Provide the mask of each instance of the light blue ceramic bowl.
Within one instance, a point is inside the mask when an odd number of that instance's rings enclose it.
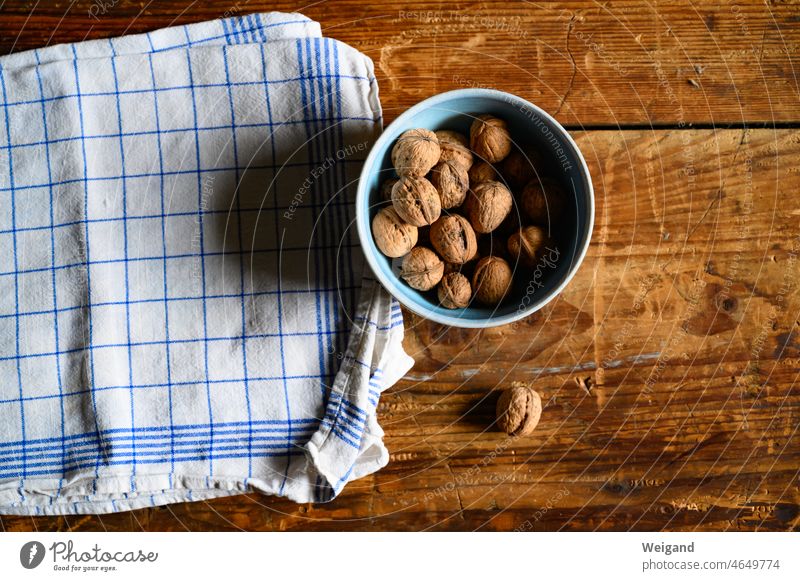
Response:
[[[366,160],[359,180],[356,203],[357,227],[362,247],[368,262],[380,282],[403,305],[420,316],[439,323],[456,327],[483,328],[511,323],[532,314],[553,299],[572,279],[585,256],[592,234],[594,218],[594,197],[591,179],[584,159],[576,144],[566,131],[555,119],[538,107],[519,97],[505,92],[485,89],[463,89],[440,94],[423,101],[402,114],[386,129],[376,142]],[[465,309],[451,310],[438,305],[435,290],[424,293],[414,290],[399,279],[396,260],[395,265],[377,249],[371,234],[371,220],[382,206],[379,188],[384,179],[394,176],[390,156],[392,147],[398,136],[408,129],[417,128],[457,130],[466,135],[475,116],[484,113],[492,114],[506,120],[515,143],[534,147],[544,155],[554,177],[561,182],[568,197],[566,209],[554,230],[555,242],[553,251],[532,269],[514,263],[514,290],[499,307],[489,308],[474,303]]]

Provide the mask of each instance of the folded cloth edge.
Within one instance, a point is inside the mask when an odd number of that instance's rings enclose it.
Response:
[[[331,500],[348,482],[375,472],[387,464],[389,459],[388,451],[382,440],[383,432],[376,420],[374,405],[370,403],[370,393],[380,393],[398,381],[413,365],[414,361],[403,349],[402,344],[404,333],[400,306],[375,279],[365,275],[358,311],[354,319],[347,350],[335,380],[322,424],[305,447],[315,467],[326,480],[332,493],[320,496],[321,501]],[[354,440],[363,429],[360,441]],[[350,466],[342,471],[341,466]]]
[[[382,287],[365,263],[357,310],[353,320],[346,353],[334,381],[332,395],[329,399],[323,424],[306,445],[309,460],[327,482],[330,492],[316,490],[318,501],[332,501],[347,483],[373,473],[384,467],[389,462],[389,453],[383,441],[384,432],[377,421],[375,408],[380,393],[397,383],[414,365],[414,361],[402,347],[404,336],[403,318],[399,303]],[[382,110],[373,61],[360,51],[372,79],[367,97],[376,118],[382,120]],[[359,423],[363,423],[363,434],[356,453],[344,442]],[[347,459],[343,464],[351,467],[346,471],[341,471],[342,457]],[[347,44],[336,41],[351,50],[356,51]],[[368,410],[366,414],[360,413],[364,409]]]

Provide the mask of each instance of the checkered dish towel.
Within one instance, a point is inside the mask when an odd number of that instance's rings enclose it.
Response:
[[[352,223],[354,185],[365,154],[382,125],[372,61],[346,45],[321,37],[319,25],[300,15],[274,13],[226,19],[115,39],[44,48],[0,58],[0,513],[10,514],[99,513],[260,490],[302,502],[331,500],[347,482],[379,469],[389,460],[374,413],[380,392],[398,380],[413,363],[401,347],[403,327],[399,307],[373,279],[362,275],[363,260]]]

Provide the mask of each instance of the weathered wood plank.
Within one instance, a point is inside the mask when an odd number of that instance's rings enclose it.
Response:
[[[577,136],[592,169],[598,197],[597,229],[588,259],[569,289],[543,312],[511,327],[479,332],[443,328],[407,315],[407,348],[418,359],[415,369],[383,398],[379,412],[393,460],[382,472],[347,486],[341,497],[329,505],[301,506],[256,494],[99,517],[0,518],[3,530],[183,530],[498,529],[797,529],[800,525],[798,374],[800,370],[799,213],[793,199],[799,185],[800,138],[790,131],[644,131],[579,131]],[[678,2],[650,4],[549,3],[535,6],[463,2],[429,14],[430,3],[409,3],[403,12],[349,1],[311,5],[304,13],[322,22],[326,33],[360,48],[375,60],[387,120],[427,95],[462,86],[492,86],[526,96],[571,125],[796,123],[800,120],[795,59],[800,33],[797,5],[742,3],[710,8]],[[0,50],[5,52],[88,37],[97,38],[217,17],[225,12],[299,9],[290,3],[195,4],[184,1],[154,4],[117,3],[95,20],[88,15],[89,2],[38,4],[6,0],[0,21]],[[492,430],[494,400],[499,389],[513,380],[534,382],[547,404],[540,428],[530,439],[512,441]],[[591,378],[589,391],[574,384],[577,378]]]
[[[587,261],[565,292],[541,312],[515,325],[482,331],[448,329],[407,314],[407,349],[418,362],[407,378],[384,395],[378,412],[393,459],[382,472],[349,485],[337,500],[324,506],[298,506],[283,500],[251,495],[101,517],[2,518],[6,530],[102,529],[115,530],[332,530],[507,529],[564,530],[742,529],[783,530],[800,528],[800,394],[797,383],[800,371],[800,212],[794,198],[800,186],[800,138],[793,130],[593,131],[576,134],[587,156],[597,193],[597,230]],[[546,403],[539,429],[529,438],[511,440],[493,429],[495,397],[511,381],[533,382]],[[575,383],[580,378],[591,378],[588,391]]]
[[[183,0],[156,3],[75,1],[38,2],[5,0],[0,21],[0,49],[2,53],[88,38],[101,38],[248,12],[273,10],[302,12],[322,23],[325,34],[349,43],[374,59],[387,121],[426,96],[458,87],[485,86],[509,91],[531,99],[569,125],[698,124],[786,123],[800,121],[800,91],[797,56],[800,52],[800,14],[796,3],[731,2],[713,7],[685,1],[644,3],[546,2],[491,3],[468,1],[446,4],[424,1],[406,2],[402,8],[353,0],[304,4],[286,1],[202,2]]]

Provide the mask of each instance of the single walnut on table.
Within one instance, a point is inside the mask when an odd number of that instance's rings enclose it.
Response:
[[[436,189],[425,177],[403,176],[394,185],[392,189],[392,203],[399,216],[409,223],[415,226],[423,226],[431,224],[439,218],[441,213],[441,199]]]
[[[490,163],[496,163],[502,160],[511,152],[512,140],[505,121],[489,114],[477,116],[470,127],[470,141],[472,150],[481,158]]]
[[[454,214],[443,216],[432,224],[430,232],[431,243],[442,258],[448,262],[458,264],[463,264],[473,258],[477,251],[477,242],[474,231],[467,219],[462,216]]]
[[[496,410],[498,429],[512,436],[528,435],[533,432],[540,420],[542,411],[541,398],[538,393],[529,387],[522,385],[514,385],[509,389],[504,391],[498,400]]]
[[[392,164],[399,175],[420,176],[426,175],[439,160],[441,152],[437,137],[433,132],[426,129],[412,129],[405,132],[399,137],[392,150],[391,154]]]
[[[513,197],[510,191],[502,184],[496,181],[486,181],[475,186],[468,196],[465,208],[471,224],[476,232],[484,234],[491,232],[499,226],[511,211],[513,204]]]
[[[447,209],[453,208],[461,205],[465,200],[469,186],[469,180],[467,170],[457,162],[449,161],[442,161],[431,169],[430,180],[440,195],[441,203],[442,208]]]
[[[385,255],[392,258],[398,258],[405,255],[416,245],[418,237],[418,231],[417,227],[409,224],[402,220],[393,207],[387,207],[380,210],[372,220],[372,228],[373,238],[378,249]]]
[[[458,272],[451,272],[443,276],[437,292],[440,303],[446,308],[451,309],[464,308],[468,306],[472,296],[472,290],[469,281],[466,276]]]
[[[437,285],[442,278],[444,271],[444,264],[440,258],[430,249],[420,246],[415,246],[403,259],[400,276],[413,288],[417,290],[424,291],[430,290]]]
[[[498,305],[505,297],[511,288],[512,280],[512,270],[504,259],[494,256],[487,256],[479,261],[475,268],[472,284],[475,296],[478,301],[488,306]]]

